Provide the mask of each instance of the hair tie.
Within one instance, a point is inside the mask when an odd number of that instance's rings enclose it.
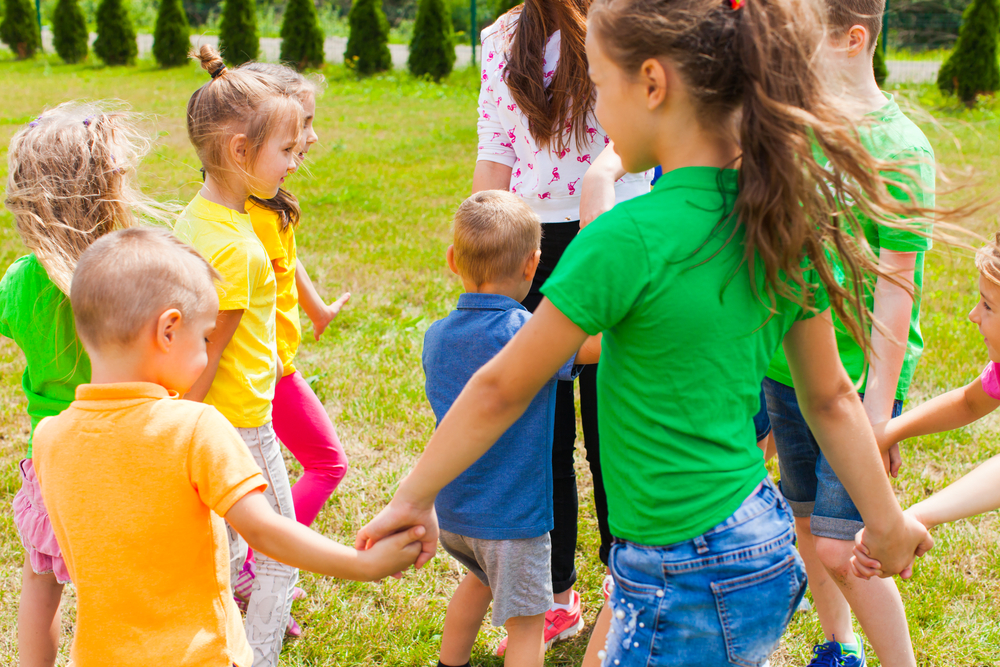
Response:
[[[729,0],[731,8],[735,11],[740,9],[745,5],[745,0]]]
[[[215,79],[223,73],[227,68],[223,62],[220,66],[210,73],[211,79]]]
[[[93,116],[90,116],[83,120],[83,124],[84,126],[89,128],[93,118]]]
[[[29,123],[28,126],[31,128],[37,127],[42,119],[41,115],[39,117]]]

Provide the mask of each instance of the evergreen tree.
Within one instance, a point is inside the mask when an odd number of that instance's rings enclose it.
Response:
[[[884,52],[884,32],[879,34],[873,57],[873,66],[875,79],[879,87],[882,88],[888,75]]]
[[[960,99],[968,105],[972,104],[978,95],[992,93],[1000,87],[1000,66],[998,62],[998,37],[1000,33],[1000,0],[973,0],[963,13],[962,23],[954,50],[941,68],[937,83],[942,92],[957,94]]]
[[[451,72],[456,59],[453,28],[450,15],[443,0],[420,0],[415,22],[413,35],[410,45],[408,64],[411,72],[416,76],[428,75],[437,81]]]
[[[259,52],[259,32],[258,32],[255,0],[225,0],[219,35],[219,50],[226,61],[234,65],[238,65],[258,58]]]
[[[0,22],[0,40],[7,44],[19,60],[31,57],[41,48],[41,41],[35,8],[31,0],[5,0],[5,10],[2,22]]]
[[[97,37],[93,45],[95,54],[109,65],[120,65],[133,64],[137,55],[136,34],[127,10],[121,0],[101,0],[96,13]]]
[[[190,30],[186,15],[181,0],[161,0],[154,31],[153,54],[158,64],[162,67],[175,67],[186,64],[191,47],[190,40]]]
[[[70,64],[79,62],[87,58],[89,37],[85,16],[76,0],[58,0],[52,19],[53,44],[56,51],[62,60]]]
[[[308,67],[320,67],[324,61],[324,36],[313,0],[288,0],[285,11],[280,35],[282,39],[280,57],[281,61],[288,63],[300,71]]]
[[[380,4],[380,0],[354,0],[349,15],[349,37],[345,57],[346,64],[361,74],[370,74],[391,69],[392,61],[388,45],[389,24]]]

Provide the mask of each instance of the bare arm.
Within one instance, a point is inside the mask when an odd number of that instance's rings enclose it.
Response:
[[[205,370],[189,391],[185,394],[184,399],[200,402],[204,400],[214,380],[223,352],[238,329],[244,310],[227,310],[219,312],[215,329],[210,336],[207,344],[208,364]]]
[[[511,167],[495,162],[484,160],[479,160],[476,165],[473,177],[472,194],[486,190],[509,190],[512,171]]]
[[[864,408],[872,425],[879,424],[891,418],[899,377],[906,353],[913,302],[912,292],[917,252],[899,252],[882,249],[879,258],[881,268],[896,277],[904,286],[900,286],[880,277],[877,281],[874,293],[874,317],[882,326],[873,328],[871,339],[871,363],[868,370],[864,400]],[[890,473],[895,477],[901,464],[901,458],[898,447],[893,446],[886,452]]]
[[[314,338],[318,340],[329,324],[339,313],[342,308],[349,300],[351,296],[350,292],[345,292],[332,304],[326,304],[316,289],[301,261],[296,259],[295,280],[299,302],[314,327]]]
[[[420,525],[386,538],[367,551],[359,551],[334,542],[297,522],[274,512],[261,491],[253,491],[235,503],[225,518],[247,542],[251,548],[290,566],[338,578],[359,581],[371,581],[381,579],[408,568],[420,553],[420,539],[426,530]]]
[[[948,431],[963,427],[985,416],[1000,407],[1000,400],[995,399],[986,393],[979,378],[969,384],[936,397],[886,423],[882,432],[877,427],[876,432],[883,449],[901,441],[918,436]]]
[[[907,509],[906,513],[914,516],[929,528],[942,524],[977,515],[1000,508],[1000,486],[997,482],[1000,477],[1000,456],[994,456],[960,479],[939,492]]]
[[[840,361],[830,313],[826,312],[816,317],[797,322],[785,337],[784,346],[802,413],[821,448],[864,519],[873,557],[881,562],[883,575],[901,574],[908,577],[915,557],[921,555],[933,544],[925,528],[913,520],[904,518],[884,470],[876,441],[866,414],[852,383]]]
[[[595,160],[585,174],[581,186],[580,213],[580,229],[584,228],[595,219],[615,206],[616,198],[614,186],[616,181],[626,174],[620,158],[614,150],[614,143],[610,142]]]
[[[601,353],[602,335],[600,333],[595,336],[589,336],[576,355],[575,364],[595,364],[599,363]]]
[[[579,349],[588,335],[564,315],[547,299],[543,299],[532,318],[496,356],[473,375],[439,425],[415,467],[402,482],[388,506],[359,532],[355,546],[361,548],[376,542],[384,536],[413,525],[424,525],[428,531],[423,540],[424,550],[417,562],[418,567],[431,558],[436,548],[437,523],[432,504],[438,492],[485,453],[508,428],[521,416],[537,393]]]

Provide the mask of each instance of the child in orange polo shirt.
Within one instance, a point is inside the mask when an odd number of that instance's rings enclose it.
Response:
[[[370,551],[360,552],[330,541],[293,520],[275,513],[262,493],[268,484],[236,430],[214,407],[178,398],[189,390],[208,364],[206,340],[214,330],[219,302],[212,282],[220,275],[190,247],[161,229],[133,228],[109,234],[93,244],[79,259],[70,294],[77,332],[92,362],[92,384],[78,386],[75,401],[61,415],[43,420],[35,430],[33,460],[58,541],[78,595],[76,632],[71,657],[76,667],[166,664],[174,666],[230,665],[249,667],[254,659],[230,591],[228,539],[224,518],[257,552],[298,568],[355,580],[376,580],[408,567],[418,556],[423,527],[403,533]]]

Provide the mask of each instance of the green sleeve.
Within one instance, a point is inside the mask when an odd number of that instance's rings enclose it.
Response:
[[[623,206],[619,205],[583,229],[566,250],[553,273],[542,286],[541,291],[563,314],[591,336],[615,326],[626,317],[645,291],[649,281],[649,259],[641,235],[641,230]]]
[[[935,181],[936,177],[933,154],[923,149],[913,149],[894,156],[890,160],[908,163],[903,172],[882,172],[884,176],[900,186],[888,185],[888,192],[895,199],[901,201],[913,201],[921,207],[929,208],[935,205]],[[878,225],[879,244],[881,248],[899,252],[924,252],[932,248],[931,223],[919,222],[911,222],[908,229],[895,228],[884,225]]]

